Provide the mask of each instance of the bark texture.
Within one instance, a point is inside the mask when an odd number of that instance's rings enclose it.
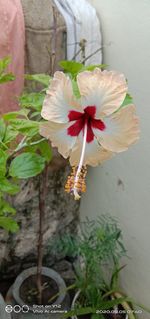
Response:
[[[1,247],[0,254],[0,278],[10,278],[16,276],[20,271],[36,264],[37,262],[37,248],[38,230],[39,222],[38,218],[39,214],[38,192],[39,184],[38,176],[36,179],[32,179],[29,181],[22,181],[21,186],[22,190],[17,196],[12,199],[12,203],[17,210],[16,218],[20,226],[20,230],[15,235],[9,234],[2,230],[0,232],[0,243]],[[68,165],[58,170],[51,169],[49,173],[48,190],[46,198],[46,208],[43,228],[44,230],[44,266],[52,266],[55,261],[48,247],[50,242],[54,235],[61,233],[65,233],[69,231],[73,233],[77,231],[79,219],[79,202],[75,201],[72,197],[64,192],[64,186],[69,170]],[[58,260],[62,258],[62,256],[58,256]]]

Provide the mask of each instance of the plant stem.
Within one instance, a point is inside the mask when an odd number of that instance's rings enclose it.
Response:
[[[38,244],[38,254],[37,273],[37,279],[38,297],[38,303],[41,304],[42,302],[42,273],[43,255],[43,226],[45,211],[45,205],[47,190],[48,171],[48,166],[47,164],[42,175],[42,179],[40,175],[39,195],[39,225]]]
[[[101,46],[100,48],[99,48],[94,52],[84,59],[83,59],[81,63],[85,64],[85,63],[89,58],[93,56],[98,52],[102,50]]]
[[[81,48],[81,54],[83,62],[82,61],[83,65],[86,58],[85,53],[85,51],[86,41],[87,43],[86,39],[82,39],[79,44],[79,45]]]
[[[9,157],[13,157],[13,155],[14,155],[18,152],[19,152],[24,148],[28,146],[33,146],[38,144],[48,139],[44,138],[43,138],[41,139],[30,143],[26,142],[22,143],[22,141],[25,139],[22,140],[15,150],[13,150],[13,151],[10,155]]]

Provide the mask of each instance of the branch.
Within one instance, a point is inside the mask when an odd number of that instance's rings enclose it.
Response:
[[[93,56],[98,52],[102,50],[101,46],[99,49],[98,49],[87,57],[83,60],[82,60],[81,64],[82,62],[84,64],[89,58]]]
[[[37,141],[30,143],[25,142],[24,144],[24,142],[26,138],[26,135],[21,141],[15,150],[11,153],[10,157],[11,157],[25,147],[30,146],[36,145],[40,143],[41,143],[41,142],[46,140],[46,138],[43,138]]]

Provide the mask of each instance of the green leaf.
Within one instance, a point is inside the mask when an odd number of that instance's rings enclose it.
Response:
[[[0,149],[0,177],[1,177],[5,176],[6,172],[6,162],[8,157],[7,153]]]
[[[83,64],[78,62],[72,61],[61,61],[60,60],[59,65],[63,68],[64,72],[71,74],[73,78],[76,78],[77,74],[81,72],[89,70],[89,71],[93,71],[95,68],[99,68],[102,69],[107,67],[107,65],[105,64],[99,64],[86,66]]]
[[[122,107],[127,106],[125,105],[133,104],[133,100],[132,96],[128,93],[127,93],[125,98],[121,106]]]
[[[15,80],[15,76],[11,73],[7,73],[9,74],[4,74],[0,75],[0,84]]]
[[[99,305],[100,309],[105,309],[103,310],[108,309],[109,309],[117,305],[119,305],[123,303],[124,302],[130,302],[131,300],[130,298],[126,297],[123,297],[115,299],[111,300],[99,302],[101,303]]]
[[[7,213],[12,214],[14,215],[16,212],[16,210],[7,202],[2,198],[0,200],[0,215],[3,215]]]
[[[0,59],[0,73],[4,72],[6,68],[7,68],[11,61],[11,58],[10,57],[6,57],[2,59]]]
[[[29,137],[29,136],[31,137],[35,135],[39,132],[39,122],[23,119],[14,119],[10,120],[10,121],[12,128]]]
[[[73,92],[76,98],[79,99],[81,97],[77,82],[75,79],[72,79],[72,84]]]
[[[7,231],[9,231],[13,233],[17,232],[19,229],[19,227],[16,221],[9,217],[1,216],[0,217],[0,227],[3,228]]]
[[[42,107],[45,96],[45,93],[37,92],[38,93],[33,92],[31,93],[25,93],[19,98],[20,106],[23,108],[31,108],[37,111],[41,112]]]
[[[26,74],[25,77],[25,79],[30,80],[41,83],[42,84],[46,87],[48,87],[49,84],[51,79],[52,79],[49,75],[45,74],[33,74],[35,75]]]
[[[119,274],[122,269],[125,269],[123,268],[127,265],[122,265],[124,266],[118,267],[116,266],[112,274],[111,279],[111,284],[110,282],[111,289],[115,290],[115,288],[116,290],[118,286]]]
[[[106,64],[97,64],[95,65],[83,66],[82,71],[81,69],[81,73],[83,71],[92,71],[96,68],[104,69],[105,68],[109,65]]]
[[[38,118],[36,117],[40,115],[41,117],[41,112],[37,111],[34,112],[33,111],[31,115],[30,113],[30,119],[34,118],[34,117]]]
[[[5,135],[6,127],[5,123],[3,119],[0,119],[0,141],[3,141]]]
[[[7,82],[12,81],[15,79],[14,75],[11,73],[7,73],[5,72],[7,68],[11,61],[11,58],[10,57],[6,57],[0,60],[0,84],[2,84]]]
[[[44,157],[47,162],[51,162],[50,161],[52,158],[52,150],[48,142],[46,141],[44,141],[38,144],[38,148],[40,151],[42,157]]]
[[[92,314],[91,319],[104,319],[104,316],[101,314]]]
[[[39,155],[32,153],[26,152],[28,153],[23,153],[17,156],[11,163],[9,171],[10,176],[20,178],[24,178],[24,179],[32,177],[37,175],[41,173],[45,166],[45,159],[43,158]]]
[[[14,129],[11,125],[8,125],[6,128],[5,136],[3,142],[6,144],[10,143],[12,140],[16,139],[17,135],[18,135],[18,131]]]
[[[91,307],[83,307],[85,308],[75,309],[67,312],[67,314],[65,314],[64,313],[63,318],[70,318],[72,316],[77,315],[75,316],[82,315],[90,314],[94,312],[96,312],[94,311],[96,310]]]
[[[21,115],[25,117],[27,117],[27,116],[30,111],[25,109],[20,109],[22,110],[7,113],[3,114],[3,118],[8,121],[14,119],[18,116]]]
[[[19,192],[20,189],[18,185],[10,183],[6,178],[1,178],[0,176],[0,191],[13,195]]]
[[[78,62],[72,61],[67,61],[63,60],[65,61],[60,61],[59,64],[63,69],[65,72],[70,73],[73,75],[77,74],[83,67],[83,64]]]

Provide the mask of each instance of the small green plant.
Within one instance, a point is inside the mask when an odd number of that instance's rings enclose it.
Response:
[[[145,307],[136,303],[133,299],[128,297],[120,290],[119,281],[119,276],[120,272],[126,265],[120,266],[121,258],[127,256],[126,250],[123,244],[122,236],[122,232],[119,227],[116,219],[109,216],[105,216],[101,215],[96,221],[87,220],[81,224],[81,229],[78,235],[68,234],[62,235],[58,238],[56,238],[48,245],[48,249],[57,257],[58,254],[65,258],[71,258],[75,273],[75,280],[74,284],[68,287],[67,290],[75,289],[75,297],[77,292],[78,296],[73,309],[63,316],[66,318],[77,318],[81,316],[90,315],[88,318],[95,319],[101,318],[102,319],[106,318],[103,313],[96,314],[96,310],[106,311],[110,309],[114,311],[114,317],[118,310],[121,309],[126,313],[128,312],[128,319],[135,319],[136,315],[134,311],[133,304],[145,309]]]
[[[74,266],[76,278],[75,282],[75,286],[80,292],[79,299],[77,302],[75,312],[71,313],[82,314],[93,313],[92,318],[100,318],[95,316],[95,310],[98,309],[109,309],[124,300],[124,298],[116,300],[106,300],[102,297],[108,290],[112,279],[111,277],[119,264],[121,257],[127,254],[122,242],[122,233],[115,219],[109,216],[101,216],[95,221],[86,220],[85,222],[81,224],[81,231],[79,235],[67,234],[53,241],[49,248],[55,254],[56,252],[64,256],[71,257],[74,261]],[[108,270],[110,275],[108,279],[107,274]]]

